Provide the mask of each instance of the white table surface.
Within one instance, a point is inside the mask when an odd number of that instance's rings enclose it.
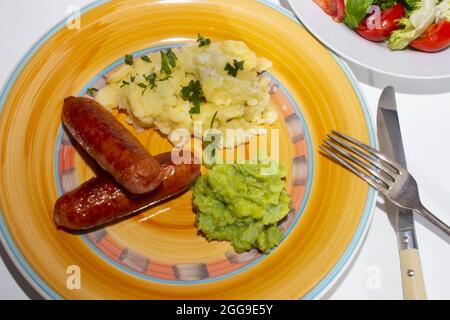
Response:
[[[385,76],[364,69],[355,65],[350,65],[354,72],[367,99],[372,114],[375,119],[377,102],[382,88],[388,85],[393,85],[399,93],[397,97],[399,108],[399,113],[406,155],[410,171],[418,179],[422,199],[425,205],[448,223],[450,222],[450,145],[449,141],[450,123],[450,79],[436,81],[432,80],[409,80]],[[337,284],[325,297],[332,299],[402,299],[402,294],[396,238],[385,213],[381,209],[377,208],[369,231],[362,248],[351,266]],[[0,4],[0,87],[4,84],[8,76],[20,58],[39,37],[67,14],[68,8],[72,5],[84,6],[92,0],[2,0]],[[450,244],[430,231],[422,219],[416,218],[417,232],[427,292],[430,299],[450,299]],[[35,295],[1,251],[3,258],[0,262],[0,299],[22,299],[35,298]]]

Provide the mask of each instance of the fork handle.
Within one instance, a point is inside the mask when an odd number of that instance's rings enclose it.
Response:
[[[406,249],[400,251],[400,260],[402,281],[404,300],[426,300],[427,298],[425,288],[423,275],[420,261],[419,250],[417,249]]]
[[[450,236],[450,227],[427,209],[423,206],[415,210],[417,213],[432,223],[441,230],[448,236]]]

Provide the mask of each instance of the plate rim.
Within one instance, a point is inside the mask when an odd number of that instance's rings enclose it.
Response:
[[[307,293],[302,297],[297,298],[308,300],[322,298],[336,283],[340,279],[359,251],[363,243],[372,220],[376,199],[376,193],[374,189],[369,186],[365,205],[362,216],[356,230],[351,239],[344,252],[339,258],[330,271]],[[27,281],[43,298],[59,300],[64,299],[53,289],[48,286],[34,270],[30,264],[26,262],[25,258],[12,239],[3,217],[2,209],[0,207],[0,241],[4,248],[8,256],[20,273]],[[0,92],[0,114],[11,89],[25,66],[35,53],[46,41],[63,27],[70,15],[63,18],[46,32],[27,50],[14,67],[8,76]],[[353,73],[345,61],[336,55],[332,49],[330,53],[350,81],[356,95],[360,103],[368,129],[369,138],[371,146],[376,146],[377,142],[372,117],[368,109],[367,101],[359,86]],[[286,9],[267,0],[255,0],[259,3],[269,7],[297,23],[300,26],[306,27],[293,13]],[[83,14],[111,0],[97,0],[80,8],[80,13]]]
[[[322,37],[316,34],[305,19],[302,19],[298,13],[299,10],[292,4],[293,0],[287,0],[289,5],[292,9],[293,13],[291,12],[294,16],[305,28],[312,36],[329,50],[334,53],[342,59],[346,59],[364,68],[383,74],[387,75],[401,78],[405,79],[424,80],[431,80],[448,79],[450,78],[450,74],[445,75],[431,76],[412,74],[406,74],[398,73],[373,66],[354,58],[349,55],[344,53],[340,50],[331,44]]]

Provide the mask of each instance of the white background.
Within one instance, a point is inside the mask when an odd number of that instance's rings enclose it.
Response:
[[[366,96],[372,114],[375,119],[378,98],[384,86],[393,85],[399,93],[397,99],[406,155],[410,171],[418,179],[422,199],[425,205],[449,224],[450,220],[450,79],[436,81],[432,80],[411,80],[389,77],[369,71],[355,65],[350,65],[355,73]],[[385,213],[377,207],[368,235],[362,248],[354,262],[338,283],[325,297],[333,299],[402,299],[402,294],[396,238]],[[4,84],[9,74],[21,57],[41,35],[65,16],[70,5],[84,5],[92,1],[88,0],[5,0],[0,2],[0,87]],[[430,226],[420,218],[416,218],[417,233],[428,297],[432,299],[450,299],[450,243],[429,230]],[[0,299],[24,299],[37,297],[8,260],[1,249],[3,260],[0,260]]]

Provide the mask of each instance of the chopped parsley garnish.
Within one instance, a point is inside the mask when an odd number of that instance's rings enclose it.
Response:
[[[207,38],[204,38],[199,32],[198,35],[198,40],[197,38],[198,47],[210,46],[209,45],[211,44],[211,40]]]
[[[170,75],[166,75],[165,77],[158,80],[159,81],[165,81],[172,78],[172,76]]]
[[[131,76],[130,78],[131,82],[134,82],[135,80],[135,76]]]
[[[86,91],[89,96],[94,97],[95,93],[99,92],[98,91],[98,89],[93,87],[89,88]]]
[[[141,82],[141,83],[136,84],[141,88],[143,89],[142,94],[143,96],[148,87],[146,84]]]
[[[150,87],[150,89],[155,89],[153,88],[157,87],[156,81],[157,79],[157,75],[156,73],[152,73],[148,75],[144,75],[145,80],[147,81]]]
[[[196,80],[198,81],[191,80],[188,86],[183,87],[181,91],[182,97],[185,101],[189,101],[190,102],[195,106],[190,109],[190,114],[199,114],[200,112],[200,105],[201,103],[206,101],[203,95],[202,88],[200,82],[201,81]]]
[[[190,114],[200,114],[200,105],[192,107],[189,111]]]
[[[126,54],[124,59],[125,63],[125,64],[129,65],[133,65],[133,59],[134,59],[132,54]]]
[[[234,77],[236,77],[239,70],[244,70],[244,61],[240,61],[234,60],[232,65],[229,63],[226,65],[224,70],[228,72],[228,74]]]
[[[161,73],[165,73],[166,75],[170,75],[172,72],[167,56],[162,50],[161,52]]]
[[[213,126],[213,125],[215,121],[218,111],[216,111],[213,116],[210,124],[210,127],[212,130]]]
[[[122,83],[120,87],[121,88],[125,86],[130,84],[128,81],[122,80]]]
[[[152,62],[150,58],[146,55],[142,55],[144,56],[141,56],[141,60],[145,61],[143,62],[151,63]]]
[[[203,140],[203,147],[204,149],[212,143],[216,139],[218,138],[213,135],[210,135],[208,131],[207,136],[209,140],[210,141],[207,141]],[[213,129],[213,125],[215,121],[218,111],[216,111],[213,116],[210,125],[210,129]],[[211,156],[214,157],[215,157],[216,153],[216,150],[215,147],[212,151]],[[211,138],[211,137],[215,137],[213,141]]]
[[[169,62],[172,68],[174,68],[176,66],[176,62],[178,59],[176,55],[172,50],[173,49],[168,49],[167,53],[166,54],[169,60]]]
[[[166,51],[162,50],[161,53],[161,73],[165,73],[167,77],[168,76],[172,74],[172,70],[176,65],[177,58],[176,54],[171,50],[173,49],[169,49]]]

